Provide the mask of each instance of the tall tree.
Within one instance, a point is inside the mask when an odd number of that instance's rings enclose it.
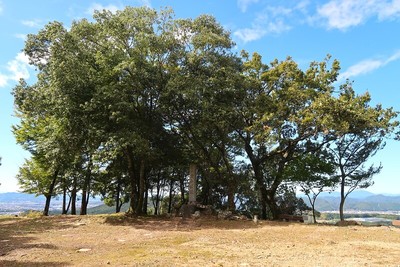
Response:
[[[383,109],[379,104],[376,107],[370,106],[371,96],[367,93],[357,96],[354,91],[350,82],[348,82],[341,86],[341,91],[338,98],[329,108],[336,109],[340,109],[340,105],[347,108],[337,115],[341,118],[341,129],[336,134],[337,138],[328,146],[332,159],[332,163],[336,166],[341,198],[339,210],[341,220],[344,220],[344,207],[347,196],[357,188],[366,188],[373,184],[372,177],[382,169],[382,165],[375,167],[374,165],[366,166],[366,162],[385,146],[384,139],[393,132],[398,124],[394,119],[398,114],[391,109]]]
[[[337,179],[333,175],[335,172],[335,166],[328,158],[328,153],[322,150],[307,154],[297,158],[291,163],[285,171],[285,175],[289,181],[291,181],[300,188],[300,191],[304,193],[307,197],[311,206],[314,222],[316,222],[316,217],[315,204],[319,194],[325,190],[333,190],[333,189],[337,183]]]
[[[243,74],[244,80],[243,88],[246,98],[237,109],[237,117],[242,126],[236,129],[236,133],[251,164],[255,181],[260,193],[261,215],[264,219],[268,217],[269,210],[273,219],[278,218],[279,211],[275,198],[276,193],[284,178],[284,171],[289,162],[302,155],[319,149],[328,140],[330,125],[323,121],[323,113],[317,108],[325,98],[331,98],[334,90],[333,83],[338,75],[339,63],[334,60],[330,69],[328,69],[329,57],[323,62],[312,62],[306,71],[301,70],[291,58],[281,62],[275,60],[269,65],[262,64],[261,55],[255,54],[251,58],[244,51],[243,56],[245,61]]]

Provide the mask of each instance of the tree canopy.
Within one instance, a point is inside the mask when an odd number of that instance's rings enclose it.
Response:
[[[184,203],[187,199],[188,165],[194,163],[199,167],[197,202],[233,210],[239,207],[247,207],[263,217],[277,219],[281,211],[276,197],[283,183],[298,181],[313,181],[314,185],[336,185],[336,177],[341,177],[341,186],[360,187],[380,168],[363,171],[362,164],[382,146],[383,138],[394,131],[396,113],[390,109],[369,106],[370,96],[366,94],[357,96],[348,82],[338,88],[336,82],[340,69],[340,63],[328,56],[322,62],[313,62],[304,70],[291,58],[264,63],[260,54],[236,53],[229,33],[211,16],[203,15],[193,19],[176,19],[172,10],[128,7],[115,13],[108,11],[95,12],[93,21],[83,20],[76,21],[68,29],[58,22],[51,22],[37,33],[28,36],[24,51],[38,71],[38,81],[30,86],[23,80],[14,88],[15,110],[21,122],[13,128],[17,141],[33,155],[20,170],[19,182],[26,191],[51,196],[62,193],[72,199],[71,213],[74,213],[77,192],[82,192],[81,214],[85,214],[90,195],[101,194],[107,201],[120,207],[123,202],[131,202],[129,211],[132,215],[148,213],[149,200],[153,200],[155,213],[159,212],[161,199],[169,199],[168,213],[175,202]],[[321,151],[330,152],[323,162],[314,159]]]

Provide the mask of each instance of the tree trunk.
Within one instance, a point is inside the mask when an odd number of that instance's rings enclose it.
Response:
[[[267,203],[272,216],[273,221],[274,220],[278,220],[279,218],[280,213],[279,208],[276,202],[275,197],[276,191],[271,191],[271,189],[268,193]]]
[[[126,152],[128,164],[128,172],[130,183],[131,188],[130,197],[130,206],[128,212],[130,215],[135,216],[136,214],[136,208],[137,184],[135,172],[135,169],[134,158],[132,149],[129,145],[126,149]]]
[[[228,210],[234,212],[236,208],[235,205],[234,199],[235,193],[235,187],[233,182],[230,182],[228,186]]]
[[[172,206],[173,190],[174,181],[172,178],[170,181],[169,196],[168,209],[168,213],[171,214]]]
[[[76,215],[76,206],[77,190],[77,179],[78,178],[74,177],[73,182],[73,188],[71,194],[71,215]]]
[[[197,197],[197,168],[196,164],[190,164],[189,169],[189,204],[194,203],[196,203]]]
[[[46,199],[45,206],[43,211],[43,215],[46,216],[48,216],[49,212],[50,204],[53,193],[57,178],[58,174],[58,170],[54,172],[54,175],[51,183],[49,187],[49,190],[47,194],[45,194]]]
[[[142,214],[143,212],[144,193],[145,189],[145,165],[144,160],[142,160],[140,161],[139,180],[139,184],[138,201],[136,211],[137,214]]]
[[[182,176],[180,180],[180,184],[181,200],[181,205],[185,203],[185,183],[184,185],[185,178],[183,177]]]
[[[63,194],[62,209],[62,213],[63,215],[67,214],[66,203],[67,188],[66,186],[65,177],[63,177]]]
[[[70,195],[69,199],[68,204],[65,211],[67,212],[64,214],[67,214],[71,205],[71,204],[72,199]]]
[[[341,181],[340,196],[341,196],[339,208],[340,221],[344,221],[344,211],[345,197],[345,178],[342,174]]]
[[[157,178],[156,192],[156,196],[155,203],[153,205],[155,210],[154,211],[154,215],[158,215],[159,213],[159,205],[160,199],[161,183],[161,173],[159,170]]]
[[[120,186],[121,180],[119,176],[118,176],[117,180],[116,193],[116,200],[115,198],[116,206],[116,213],[119,213],[120,211],[120,188],[121,184]]]
[[[267,211],[268,193],[265,186],[262,173],[258,164],[253,164],[252,163],[254,172],[256,183],[260,191],[260,199],[259,199],[261,206],[261,219],[266,220],[268,217]]]
[[[82,192],[81,206],[80,215],[86,215],[87,213],[87,209],[89,193],[89,189],[91,177],[92,165],[92,160],[90,155],[89,157],[88,164],[86,173],[83,187]]]

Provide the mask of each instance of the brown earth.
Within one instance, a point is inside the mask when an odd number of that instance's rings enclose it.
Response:
[[[299,223],[275,222],[262,221],[256,225],[251,221],[226,221],[209,218],[183,221],[179,218],[165,218],[143,217],[133,219],[120,215],[102,215],[98,216],[57,216],[30,218],[0,217],[0,266],[400,266],[400,229],[386,226],[378,227],[352,226],[341,227],[330,225],[310,225]]]

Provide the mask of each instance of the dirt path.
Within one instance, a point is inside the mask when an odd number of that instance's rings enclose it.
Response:
[[[219,221],[212,219],[189,220],[183,223],[179,218],[171,219],[149,218],[130,219],[120,216],[73,216],[56,216],[32,219],[26,218],[0,218],[0,266],[398,266],[400,262],[400,229],[392,227],[371,227],[353,226],[343,227],[320,225],[307,225],[299,223],[263,222],[257,225],[250,221]]]

